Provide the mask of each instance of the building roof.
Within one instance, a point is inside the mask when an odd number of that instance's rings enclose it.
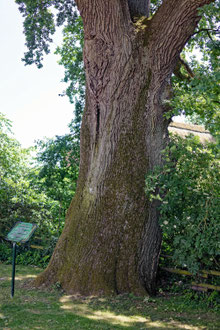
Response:
[[[172,122],[169,126],[169,132],[176,134],[177,134],[182,137],[184,137],[190,134],[192,134],[199,137],[201,142],[203,143],[206,142],[214,142],[214,139],[210,132],[206,130],[201,126],[182,123]]]

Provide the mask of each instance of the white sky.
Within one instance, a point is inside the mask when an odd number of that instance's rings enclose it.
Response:
[[[66,84],[60,82],[64,74],[64,69],[56,63],[59,58],[53,54],[47,55],[44,61],[44,67],[39,70],[35,65],[29,66],[24,66],[24,62],[21,61],[25,50],[25,39],[23,33],[22,17],[14,0],[0,0],[0,45],[1,49],[0,54],[0,111],[13,122],[13,130],[15,138],[21,143],[23,147],[28,147],[34,144],[34,140],[40,139],[44,137],[52,137],[56,135],[62,135],[68,132],[68,124],[73,117],[73,105],[69,103],[68,98],[57,96],[66,88]]]

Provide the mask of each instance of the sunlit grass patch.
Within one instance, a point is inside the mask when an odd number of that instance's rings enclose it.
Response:
[[[132,324],[139,323],[146,323],[147,319],[141,316],[135,315],[128,316],[121,314],[117,315],[116,313],[109,311],[100,310],[96,310],[92,309],[89,305],[89,301],[87,300],[82,303],[77,303],[73,301],[71,301],[71,296],[64,296],[60,298],[60,302],[62,303],[61,308],[65,310],[73,312],[74,314],[82,316],[92,320],[96,320],[100,321],[101,320],[113,325],[117,325],[128,326]]]
[[[21,281],[27,279],[33,279],[37,277],[37,275],[33,275],[29,274],[30,275],[25,275],[15,276],[15,281]],[[0,280],[7,281],[11,280],[11,277],[3,277],[5,278],[0,278]]]

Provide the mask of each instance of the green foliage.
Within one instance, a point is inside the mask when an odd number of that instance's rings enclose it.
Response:
[[[219,106],[220,102],[219,95],[219,84],[220,80],[219,61],[220,50],[219,43],[219,36],[220,2],[217,1],[201,8],[200,11],[202,16],[197,29],[185,48],[182,57],[190,67],[193,73],[193,77],[190,77],[186,69],[183,65],[181,69],[183,75],[185,75],[186,79],[179,79],[173,76],[174,98],[172,104],[173,110],[172,114],[176,114],[184,113],[193,123],[202,124],[219,140],[220,124],[220,117]]]
[[[187,290],[183,297],[184,297],[183,302],[185,305],[196,306],[202,308],[211,308],[217,311],[219,311],[220,309],[220,297],[219,292],[215,291],[214,291],[209,294],[203,292],[199,293],[197,293]]]
[[[60,60],[58,63],[63,66],[65,70],[63,82],[65,82],[69,84],[65,91],[61,94],[62,96],[67,95],[71,103],[74,103],[75,106],[74,111],[74,118],[69,126],[72,134],[74,134],[76,139],[80,140],[80,131],[82,116],[83,111],[85,103],[85,76],[83,60],[83,48],[84,40],[83,29],[83,25],[81,17],[80,17],[75,20],[75,24],[70,24],[66,26],[63,30],[63,42],[61,46],[57,48],[55,53],[60,55]]]
[[[59,211],[54,214],[54,221],[60,226],[64,224],[65,215],[66,211],[69,206],[76,189],[76,183],[78,175],[79,163],[79,140],[71,134],[69,134],[62,136],[55,136],[57,138],[38,141],[37,145],[38,149],[37,159],[39,166],[37,175],[32,182],[36,182],[35,189],[42,191],[51,199],[59,204]]]
[[[75,4],[74,0],[47,0],[43,1],[39,0],[32,1],[28,0],[16,0],[15,2],[19,5],[19,9],[22,14],[24,18],[24,31],[26,38],[26,45],[28,49],[23,60],[27,64],[31,64],[35,63],[39,69],[42,67],[42,62],[44,54],[48,54],[50,51],[49,46],[52,41],[52,36],[55,32],[55,25],[59,26],[67,22],[73,22],[77,15]],[[54,13],[53,15],[54,10],[58,11],[57,12],[56,19]],[[53,8],[53,12],[52,12],[51,8]]]
[[[75,95],[79,95],[81,99],[84,99],[85,89],[85,77],[83,61],[83,50],[82,52],[84,42],[83,33],[83,25],[81,17],[80,17],[75,20],[75,24],[66,26],[63,30],[63,42],[61,46],[57,48],[55,53],[60,55],[60,59],[59,64],[63,66],[65,70],[65,73],[63,81],[67,83],[70,83],[66,90],[65,94],[69,97],[70,102],[73,103]]]
[[[0,227],[0,233],[4,232],[4,228],[9,228],[13,222],[13,218],[18,215],[18,208],[23,216],[29,211],[26,207],[24,199],[20,197],[23,193],[25,199],[25,190],[27,189],[26,182],[24,178],[26,170],[25,163],[28,157],[28,151],[21,148],[19,143],[11,136],[11,131],[10,129],[11,125],[10,121],[5,118],[1,113],[0,116],[0,220],[1,218]],[[20,208],[17,206],[20,205]]]
[[[39,235],[41,235],[42,241],[50,235],[57,233],[56,223],[54,220],[59,212],[59,204],[39,189],[36,189],[37,183],[33,181],[36,176],[37,170],[30,166],[31,160],[30,154],[31,150],[22,149],[17,140],[12,137],[11,128],[11,123],[4,115],[0,114],[0,238],[5,236],[18,220],[20,221],[36,223],[38,226]],[[11,256],[10,248],[3,241],[0,246],[0,260],[10,260]],[[50,251],[43,251],[47,254],[44,255],[32,251],[32,260],[38,255],[38,260],[42,265],[43,257],[46,255],[51,255],[51,248]],[[28,260],[28,255],[24,253],[24,262]]]
[[[163,248],[169,253],[173,255],[176,266],[187,267],[191,272],[195,273],[200,269],[209,268],[207,267],[219,268],[218,260],[220,251],[219,204],[220,191],[219,184],[220,179],[219,162],[217,155],[218,150],[215,145],[202,145],[197,138],[189,137],[185,139],[175,136],[171,140],[170,146],[164,150],[164,158],[166,162],[163,169],[158,168],[146,178],[146,193],[152,199],[158,199],[161,201],[160,212],[160,221],[164,236]]]
[[[47,249],[43,250],[33,249],[26,244],[27,245],[21,245],[17,246],[16,257],[16,265],[36,265],[40,267],[45,268],[47,265],[50,258],[52,254],[52,250],[50,251]],[[0,260],[6,264],[12,264],[12,245],[8,243],[4,242],[0,242]],[[54,244],[53,247],[54,249]]]
[[[12,258],[12,249],[9,245],[4,242],[0,242],[0,258],[1,262],[6,262],[10,260],[11,262]]]
[[[220,74],[218,70],[216,69],[211,70],[209,65],[196,61],[195,57],[191,57],[191,68],[193,69],[195,76],[189,81],[181,81],[177,79],[173,79],[174,86],[175,90],[175,96],[172,101],[172,105],[175,110],[175,114],[179,114],[181,112],[187,116],[191,122],[198,124],[204,124],[205,128],[209,130],[215,137],[215,138],[219,140],[220,125],[219,98],[219,90]]]

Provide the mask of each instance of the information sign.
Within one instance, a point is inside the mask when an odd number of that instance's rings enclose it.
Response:
[[[8,234],[6,238],[8,240],[13,242],[22,243],[26,243],[30,238],[33,234],[37,227],[37,226],[38,225],[24,222],[18,222]]]
[[[33,234],[37,227],[37,226],[38,225],[24,222],[17,222],[16,224],[8,234],[6,237],[7,240],[12,241],[13,245],[13,250],[12,269],[12,274],[11,291],[11,295],[12,299],[14,295],[15,277],[15,271],[16,251],[16,243],[26,243],[30,238]]]

